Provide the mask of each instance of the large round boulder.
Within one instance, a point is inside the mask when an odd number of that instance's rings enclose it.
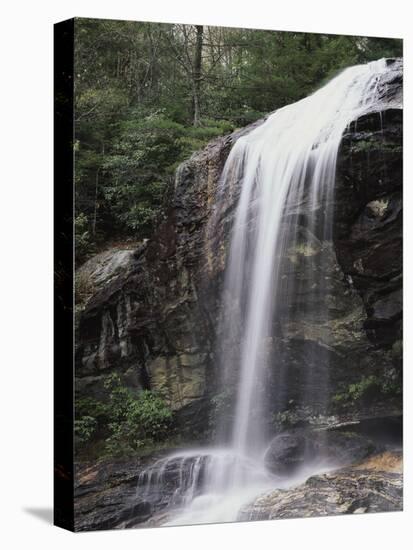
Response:
[[[265,464],[267,468],[275,474],[284,475],[290,474],[298,470],[308,460],[313,458],[315,450],[309,438],[303,433],[295,432],[283,433],[276,436],[272,441],[265,455]]]
[[[377,450],[375,444],[365,436],[350,431],[311,431],[292,431],[279,434],[272,440],[265,454],[265,465],[272,473],[283,476],[292,474],[305,465],[319,461],[327,462],[334,466],[344,466],[358,462],[369,456]]]

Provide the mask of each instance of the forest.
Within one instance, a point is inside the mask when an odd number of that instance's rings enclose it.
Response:
[[[281,107],[305,97],[320,87],[344,67],[377,59],[402,55],[402,42],[396,39],[271,31],[190,25],[83,19],[76,19],[75,24],[75,205],[76,261],[78,266],[94,254],[117,242],[136,243],[150,236],[164,215],[168,194],[177,166],[212,139],[246,125]]]

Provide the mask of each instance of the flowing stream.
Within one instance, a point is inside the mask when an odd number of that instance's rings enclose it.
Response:
[[[166,524],[205,523],[236,520],[241,507],[261,493],[277,487],[291,486],[305,479],[311,473],[307,469],[299,472],[294,479],[277,478],[265,469],[263,457],[269,442],[264,428],[265,400],[263,389],[268,358],[263,351],[266,339],[272,335],[273,322],[281,308],[288,308],[286,282],[281,276],[279,259],[286,255],[294,244],[312,250],[315,234],[319,243],[331,241],[332,227],[332,209],[337,155],[342,135],[348,125],[362,115],[380,108],[377,91],[381,76],[388,70],[384,60],[348,68],[311,96],[276,111],[261,125],[235,143],[226,162],[217,193],[217,207],[235,178],[241,187],[231,235],[222,302],[232,304],[226,310],[220,329],[220,363],[224,384],[235,377],[237,390],[233,420],[225,446],[218,438],[216,447],[177,453],[161,460],[142,473],[138,489],[139,497],[153,498],[167,488],[168,509],[172,510]],[[323,284],[318,271],[313,271],[306,283],[313,285],[322,296]],[[307,234],[302,236],[297,221],[305,204]],[[277,369],[276,360],[272,359],[272,368]],[[221,420],[222,427],[226,421],[224,416]],[[286,217],[285,212],[296,213]]]

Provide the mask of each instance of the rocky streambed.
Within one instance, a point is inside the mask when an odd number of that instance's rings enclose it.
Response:
[[[277,435],[268,449],[265,459],[267,469],[274,477],[274,489],[257,495],[256,499],[239,508],[238,521],[324,516],[329,515],[403,510],[403,478],[401,444],[401,431],[395,428],[394,418],[391,422],[391,429],[381,431],[379,437],[370,426],[368,435],[360,425],[358,432],[348,426],[326,431],[308,431],[296,430]],[[161,526],[174,518],[183,504],[179,499],[179,487],[185,484],[185,476],[192,476],[193,464],[190,459],[183,464],[181,459],[166,461],[162,460],[173,453],[169,450],[127,460],[101,460],[96,463],[77,463],[75,497],[76,531]],[[201,491],[203,478],[201,473],[194,495]],[[161,482],[157,484],[152,482],[159,473]]]
[[[403,477],[401,452],[392,450],[376,454],[356,464],[321,474],[311,476],[303,483],[290,489],[277,489],[260,497],[239,511],[239,521],[310,517],[373,512],[402,511],[403,507]],[[103,461],[93,466],[81,466],[78,471],[78,483],[76,491],[76,531],[139,527],[160,526],[173,516],[173,510],[168,509],[165,502],[154,506],[148,501],[140,499],[137,489],[139,476],[143,468],[139,459],[115,464]]]

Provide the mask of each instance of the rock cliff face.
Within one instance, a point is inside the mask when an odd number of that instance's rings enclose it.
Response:
[[[84,287],[78,309],[76,364],[76,385],[77,397],[92,395],[104,399],[104,381],[106,376],[114,371],[121,374],[125,383],[132,387],[161,390],[166,396],[173,410],[179,413],[179,421],[185,424],[188,419],[204,428],[208,400],[214,389],[216,374],[214,352],[215,331],[217,326],[221,281],[235,196],[228,200],[228,212],[223,223],[212,236],[208,236],[209,220],[213,217],[214,197],[219,178],[232,144],[243,134],[254,129],[255,124],[245,129],[212,142],[178,169],[174,188],[171,192],[170,206],[154,237],[134,250],[114,249],[92,258],[78,270],[77,277]]]
[[[380,109],[352,123],[343,137],[338,159],[336,188],[333,201],[334,215],[333,239],[328,242],[312,234],[309,246],[297,246],[281,259],[284,276],[297,278],[292,303],[298,310],[304,303],[311,304],[311,314],[292,318],[287,312],[274,322],[274,337],[264,343],[277,366],[268,373],[269,386],[272,390],[272,413],[278,413],[279,423],[295,423],[326,410],[337,419],[400,414],[401,338],[401,238],[402,128],[401,93],[402,65],[396,60],[380,90],[382,97]],[[178,168],[167,211],[153,239],[132,250],[114,249],[92,259],[79,270],[77,279],[85,284],[83,305],[78,307],[76,366],[76,396],[93,394],[102,399],[105,395],[103,380],[114,370],[132,387],[158,389],[164,392],[183,429],[190,424],[193,431],[204,426],[210,398],[216,391],[219,363],[215,341],[220,315],[220,296],[233,216],[240,190],[239,180],[233,179],[232,184],[218,200],[217,188],[222,170],[231,147],[240,136],[253,130],[261,122],[214,141]],[[309,269],[318,270],[326,282],[323,294],[305,284],[305,275]],[[317,309],[328,305],[328,319],[317,318]],[[305,204],[302,209],[299,231],[306,233]]]

